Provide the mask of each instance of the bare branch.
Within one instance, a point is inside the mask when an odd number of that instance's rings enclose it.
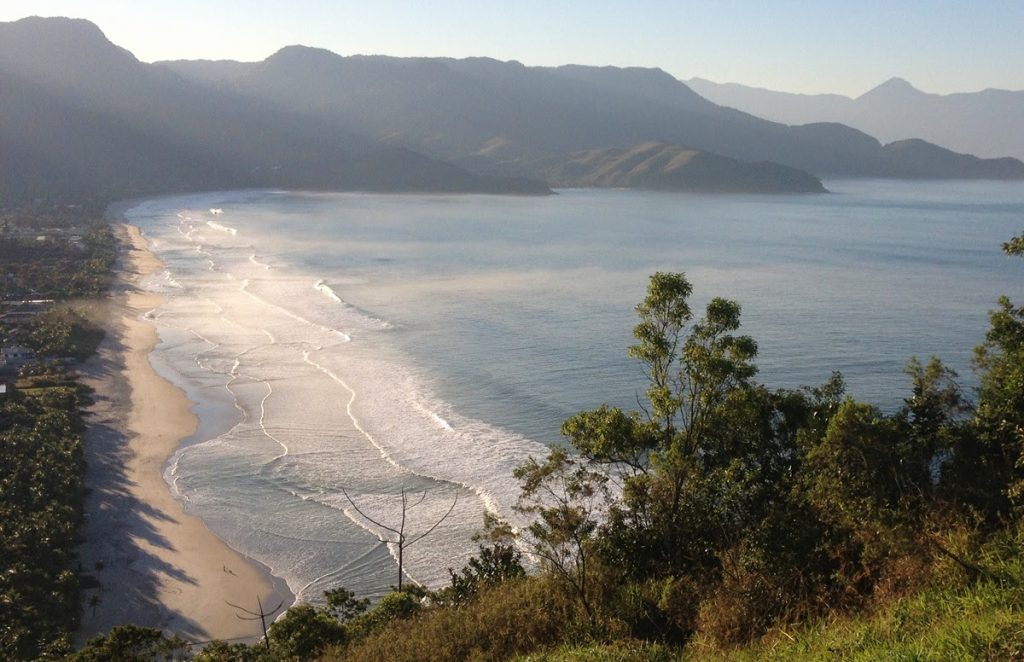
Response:
[[[398,573],[398,589],[402,590],[404,570],[404,550],[409,546],[421,540],[435,530],[453,511],[458,501],[458,493],[456,492],[454,500],[449,510],[427,530],[411,540],[407,540],[405,532],[408,511],[422,504],[426,500],[427,490],[422,491],[419,500],[410,505],[409,495],[404,486],[401,491],[401,519],[397,529],[386,525],[372,518],[363,512],[342,486],[341,491],[352,507],[362,518],[383,530],[393,533],[397,539],[389,540],[379,534],[375,535],[381,544],[395,545],[397,549]]]
[[[426,497],[427,493],[425,489],[421,494],[421,496],[420,500],[415,503],[407,507],[410,510],[423,503]]]
[[[451,506],[446,513],[425,532],[411,541],[405,544],[406,548],[422,539],[434,530],[453,512],[458,500],[458,494],[456,491],[455,497]]]
[[[260,614],[251,611],[245,608],[225,600],[226,604],[234,608],[251,615],[259,618]]]
[[[402,535],[400,531],[385,525],[375,520],[364,513],[347,493],[343,487],[340,487],[341,491],[348,501],[356,511],[360,515],[365,519],[375,525],[381,528],[394,533],[400,536]],[[381,541],[384,542],[393,542],[391,541]]]

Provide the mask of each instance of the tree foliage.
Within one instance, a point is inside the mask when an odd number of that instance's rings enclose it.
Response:
[[[68,646],[69,635],[77,624],[78,600],[78,580],[74,570],[74,547],[81,518],[84,462],[80,436],[82,428],[76,390],[58,386],[29,395],[17,391],[0,402],[0,650],[13,659],[33,659],[45,651],[58,651]]]
[[[974,503],[990,515],[1003,516],[1014,506],[1019,513],[1024,504],[1024,307],[1014,305],[1007,296],[1001,296],[998,308],[990,313],[990,326],[983,344],[975,349],[975,362],[981,381],[973,433],[964,452],[970,459],[965,469],[985,472],[995,479],[991,484],[997,490],[1006,485],[1005,502],[996,494],[986,495],[987,499]],[[1009,255],[1024,256],[1024,234],[1003,245],[1003,249]]]
[[[517,472],[535,520],[528,529],[533,551],[587,603],[587,613],[634,614],[624,619],[638,636],[653,622],[681,637],[700,629],[725,642],[757,636],[776,621],[820,614],[830,608],[863,604],[884,586],[906,585],[907,559],[952,554],[934,539],[942,521],[975,521],[977,512],[995,523],[1010,515],[1010,502],[1024,492],[1022,453],[1024,434],[1024,313],[1003,298],[976,361],[982,381],[976,409],[963,394],[956,374],[936,359],[907,363],[911,392],[900,410],[890,414],[846,397],[838,373],[821,387],[772,391],[755,382],[757,342],[739,332],[741,309],[737,302],[714,297],[698,321],[688,302],[693,288],[683,274],[659,273],[651,277],[646,297],[636,308],[639,319],[628,354],[641,362],[648,383],[638,411],[628,412],[607,405],[572,416],[563,426],[563,433],[577,455],[564,448],[554,448],[545,462],[533,460]],[[601,509],[590,507],[587,500],[609,481],[622,488]],[[1019,237],[1005,246],[1008,253],[1021,253]]]
[[[535,520],[528,526],[526,539],[532,553],[541,560],[544,567],[558,578],[568,593],[578,600],[589,620],[593,621],[596,616],[591,594],[592,549],[593,537],[608,498],[606,474],[592,470],[585,464],[572,457],[564,448],[554,447],[543,463],[531,458],[528,463],[516,469],[514,474],[522,483],[522,494],[514,509],[521,513],[535,516]]]
[[[188,650],[187,642],[177,637],[166,637],[159,629],[129,625],[115,626],[108,634],[92,638],[82,650],[69,656],[69,662],[148,662],[178,660],[184,657]]]

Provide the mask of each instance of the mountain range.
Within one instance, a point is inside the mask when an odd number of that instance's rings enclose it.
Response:
[[[887,142],[917,137],[959,151],[983,157],[1010,156],[1024,160],[1024,91],[989,89],[977,92],[941,95],[922,92],[903,79],[893,78],[856,98],[832,94],[808,95],[786,93],[729,83],[721,84],[697,78],[686,81],[689,87],[713,102],[785,124],[803,124],[813,122],[838,122],[858,129]]]
[[[229,94],[214,94],[164,69],[139,62],[133,55],[109,42],[95,25],[79,19],[25,19],[0,26],[0,200],[22,202],[38,198],[111,198],[182,191],[258,187],[385,191],[442,191],[498,193],[549,193],[544,183],[482,175],[405,150],[341,132],[296,114],[254,105]]]
[[[258,63],[183,61],[156,64],[212,90],[230,90],[249,99],[300,112],[308,118],[474,169],[497,174],[539,177],[551,159],[584,150],[606,148],[629,149],[648,142],[685,147],[747,162],[769,162],[807,171],[817,176],[918,177],[1023,177],[1024,164],[1010,160],[979,161],[946,154],[942,166],[925,169],[861,131],[829,122],[789,126],[714,104],[660,69],[577,66],[531,67],[488,59],[396,58],[381,56],[342,56],[320,49],[291,45]]]
[[[335,190],[461,192],[541,194],[556,186],[608,186],[701,191],[822,191],[821,176],[1024,178],[1024,163],[1011,159],[980,160],[916,140],[887,145],[856,129],[828,122],[792,127],[712,103],[661,70],[586,66],[532,67],[486,59],[347,57],[305,46],[287,46],[260,63],[184,61],[147,64],[108,41],[98,27],[82,19],[32,18],[0,25],[0,205],[39,198],[121,197],[182,191],[259,187]]]

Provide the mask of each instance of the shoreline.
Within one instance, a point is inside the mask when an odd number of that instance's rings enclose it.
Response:
[[[158,374],[151,363],[150,353],[159,341],[156,326],[143,320],[141,315],[165,302],[162,296],[139,289],[139,282],[162,267],[138,229],[126,224],[121,214],[130,206],[128,201],[110,206],[107,217],[114,224],[125,251],[118,266],[114,288],[102,304],[108,320],[107,335],[94,358],[82,369],[83,382],[94,390],[84,447],[87,461],[85,515],[78,555],[85,581],[81,598],[82,619],[74,640],[77,646],[117,625],[129,623],[158,628],[197,643],[213,639],[254,640],[263,635],[259,621],[241,621],[227,601],[256,611],[257,596],[268,607],[280,601],[289,607],[295,600],[283,580],[272,575],[266,567],[230,548],[197,517],[186,513],[164,479],[164,468],[183,440],[195,433],[199,423],[185,392]]]

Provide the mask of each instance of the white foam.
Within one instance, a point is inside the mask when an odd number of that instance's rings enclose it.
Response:
[[[267,264],[258,260],[256,255],[254,252],[249,258],[250,262],[255,265],[261,267],[266,270],[270,270],[272,265]]]
[[[480,527],[484,510],[515,519],[510,507],[519,493],[511,469],[546,449],[529,440],[459,414],[429,391],[428,380],[390,347],[382,331],[392,325],[350,305],[326,282],[282,266],[274,268],[256,259],[260,247],[257,232],[253,243],[240,248],[201,234],[203,226],[221,230],[210,222],[195,222],[186,213],[155,216],[146,228],[161,239],[156,251],[167,263],[168,302],[156,312],[162,324],[183,334],[157,348],[198,401],[219,392],[228,398],[231,420],[215,438],[181,449],[168,465],[167,479],[189,508],[233,546],[275,570],[301,599],[316,599],[320,591],[340,584],[368,594],[382,593],[393,582],[395,545],[384,549],[377,539],[385,533],[353,510],[341,488],[378,522],[394,522],[401,514],[396,496],[401,488],[425,494],[423,505],[408,513],[410,532],[425,531],[459,497],[454,511],[427,543],[407,551],[405,562],[411,580],[434,586],[448,581],[447,567],[457,567],[477,550],[471,536]]]
[[[313,288],[332,301],[359,315],[368,326],[379,329],[390,329],[394,328],[392,324],[385,320],[375,317],[357,309],[342,299],[333,288],[328,285],[323,279],[319,279],[314,283]]]
[[[157,293],[166,293],[177,290],[182,290],[183,286],[172,274],[169,270],[164,270],[145,279],[139,286],[146,291]]]
[[[251,297],[277,309],[292,319],[306,325],[318,328],[341,339],[345,342],[351,342],[351,336],[337,329],[330,328],[313,322],[281,306],[272,303],[263,299],[249,291],[250,279],[244,279],[241,283],[240,291]]]
[[[347,305],[335,292],[331,287],[326,284],[324,280],[321,279],[316,281],[313,287],[329,299],[335,302],[343,305]]]
[[[424,414],[438,426],[442,429],[448,431],[454,431],[450,423],[445,419],[435,412],[428,409],[418,402],[415,405],[416,409]]]
[[[210,220],[212,221],[207,221],[207,225],[212,228],[221,232],[224,232],[234,236],[237,235],[237,229],[232,227],[227,226],[217,222]]]

